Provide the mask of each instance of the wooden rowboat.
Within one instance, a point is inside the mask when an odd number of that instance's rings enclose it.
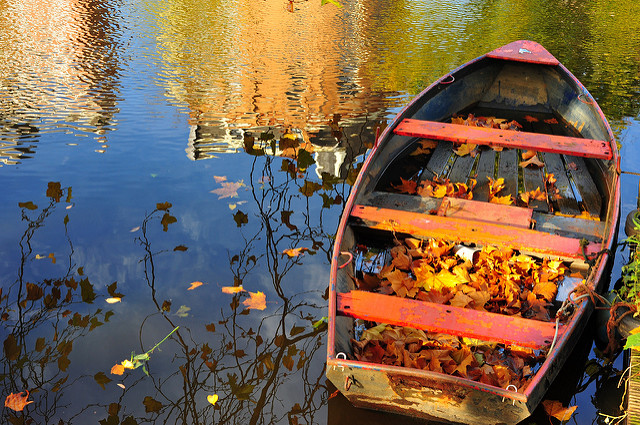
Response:
[[[542,46],[530,41],[516,41],[477,58],[437,80],[407,105],[380,135],[352,189],[337,232],[331,267],[327,367],[326,376],[356,406],[460,423],[516,423],[529,416],[541,400],[581,334],[594,307],[588,293],[602,288],[620,213],[619,157],[614,137],[604,115],[584,86]]]

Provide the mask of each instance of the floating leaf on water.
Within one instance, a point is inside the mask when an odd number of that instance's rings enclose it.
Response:
[[[220,397],[216,394],[212,394],[214,395],[209,395],[207,396],[207,400],[211,405],[215,405],[219,398]]]
[[[140,230],[140,226],[137,226],[133,228],[128,232],[134,233],[132,232],[138,232],[136,231]]]
[[[116,385],[123,389],[127,388],[125,386],[125,385],[121,383],[117,383]]]
[[[161,211],[165,211],[171,208],[172,206],[173,205],[169,202],[166,202],[162,203],[157,203],[156,205],[156,209]]]
[[[225,176],[214,176],[214,179],[216,183],[220,183],[226,181],[227,179],[227,177]]]
[[[186,317],[190,314],[187,313],[191,310],[191,308],[186,306],[187,305],[182,305],[175,314],[176,316],[181,317]]]
[[[214,323],[210,323],[210,324],[205,325],[206,330],[210,332],[215,332],[216,328]]]
[[[245,185],[242,180],[235,182],[221,182],[222,187],[211,191],[210,192],[218,195],[218,199],[230,198],[234,197],[238,197],[238,190]]]
[[[294,257],[298,257],[299,256],[305,252],[310,251],[309,248],[303,247],[299,247],[297,248],[285,249],[282,253],[292,258]]]
[[[116,375],[123,375],[123,374],[125,370],[124,366],[122,364],[118,363],[111,368],[110,373]]]
[[[192,290],[199,287],[203,285],[205,283],[198,281],[193,281],[195,282],[191,282],[189,288],[186,289],[188,290]]]
[[[253,309],[262,310],[266,309],[266,296],[263,292],[260,291],[256,292],[249,292],[250,297],[241,303],[249,309]]]
[[[26,405],[35,402],[33,401],[26,401],[29,396],[29,392],[27,389],[25,396],[22,396],[23,392],[17,393],[16,394],[12,393],[6,397],[4,405],[9,408],[15,411],[22,411]]]
[[[245,289],[241,286],[225,286],[221,288],[221,290],[222,292],[228,294],[233,294],[237,293],[245,291],[243,290]]]
[[[175,247],[174,247],[173,251],[179,251],[183,252],[188,250],[188,247],[187,247],[183,245],[179,245]]]
[[[177,222],[177,219],[173,216],[168,213],[165,213],[161,219],[161,223],[163,227],[163,231],[167,232],[168,231],[168,227],[169,225]]]
[[[122,301],[122,298],[118,297],[109,297],[111,298],[106,298],[105,301],[110,304],[114,304]]]

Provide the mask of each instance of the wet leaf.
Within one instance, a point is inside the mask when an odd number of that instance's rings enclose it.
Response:
[[[219,398],[220,397],[216,394],[212,394],[214,395],[209,395],[207,396],[207,400],[211,405],[215,405]]]
[[[114,304],[122,301],[122,298],[118,297],[109,297],[111,298],[106,298],[105,301],[109,304]]]
[[[104,384],[107,384],[112,381],[112,380],[105,375],[104,372],[99,372],[94,375],[94,380],[101,386],[104,391],[106,389]]]
[[[143,401],[143,405],[145,406],[145,412],[148,413],[152,413],[160,411],[162,409],[163,405],[162,403],[154,399],[150,396],[146,396]]]
[[[577,408],[577,406],[567,407],[563,407],[562,403],[558,401],[552,400],[544,400],[542,403],[545,411],[548,415],[553,417],[563,422],[569,420]]]
[[[210,193],[218,194],[218,199],[231,198],[238,197],[238,191],[241,187],[246,186],[242,180],[235,182],[221,182],[222,187],[211,191]]]
[[[266,296],[263,292],[260,291],[256,292],[249,292],[249,298],[244,300],[242,303],[244,305],[249,309],[253,309],[262,310],[266,309]]]
[[[214,176],[214,179],[216,183],[220,183],[228,180],[226,176]]]
[[[25,396],[22,396],[23,392],[17,393],[16,394],[12,393],[7,396],[4,403],[5,407],[7,407],[13,410],[18,412],[23,410],[26,405],[35,402],[33,401],[27,401],[29,394],[28,389]]]
[[[469,154],[474,157],[475,157],[475,153],[476,151],[477,145],[469,143],[464,143],[460,145],[453,151],[459,156],[465,156]]]
[[[195,282],[191,282],[189,288],[186,289],[188,290],[192,290],[197,288],[203,285],[205,283],[198,281],[193,281]]]
[[[171,301],[166,300],[162,302],[161,311],[170,312],[171,308]]]

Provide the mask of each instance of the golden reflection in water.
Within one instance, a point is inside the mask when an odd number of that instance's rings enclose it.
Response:
[[[104,143],[104,135],[111,127],[116,108],[119,64],[116,40],[118,36],[117,19],[113,6],[105,2],[69,0],[56,1],[46,0],[22,0],[5,3],[0,13],[0,83],[3,89],[0,95],[0,106],[3,112],[2,121],[4,129],[0,143],[0,161],[9,164],[15,163],[33,153],[38,134],[43,131],[64,131],[78,135],[93,133],[99,142]]]

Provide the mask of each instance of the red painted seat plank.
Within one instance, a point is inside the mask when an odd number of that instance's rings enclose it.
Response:
[[[509,148],[518,148],[538,151],[610,160],[613,154],[609,143],[605,141],[547,134],[534,133],[479,127],[474,127],[456,124],[410,119],[405,119],[393,130],[396,134],[404,136],[419,137],[461,143],[466,143]]]
[[[427,237],[440,238],[457,242],[473,243],[508,247],[526,252],[555,257],[569,258],[578,260],[583,259],[582,250],[579,239],[561,236],[519,227],[483,221],[439,216],[399,210],[357,205],[351,210],[351,216],[363,220],[366,226],[370,228]],[[597,253],[600,249],[600,244],[591,242],[586,247],[586,253],[590,255]]]
[[[410,327],[430,332],[443,333],[489,341],[538,349],[551,345],[555,332],[555,322],[545,322],[514,316],[503,315],[489,312],[432,303],[390,295],[386,295],[363,291],[354,290],[347,293],[337,293],[337,312],[342,315],[380,323]],[[559,335],[564,331],[560,324]]]
[[[463,219],[470,219],[500,224],[504,224],[528,229],[531,225],[533,210],[529,208],[525,208],[471,200],[445,197],[442,202],[438,211],[438,215],[448,217]]]

